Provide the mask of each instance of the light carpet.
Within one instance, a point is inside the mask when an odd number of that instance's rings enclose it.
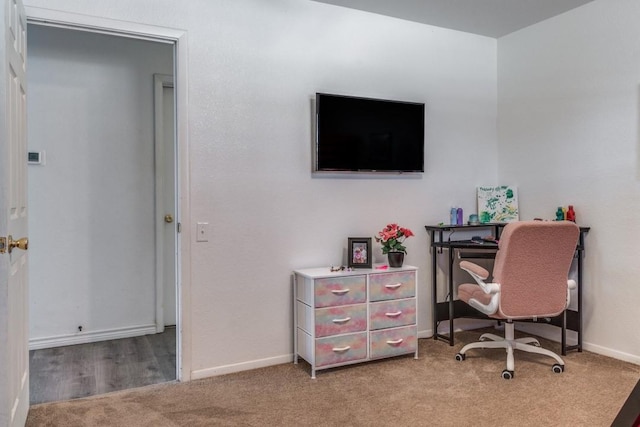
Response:
[[[286,364],[183,383],[170,383],[87,398],[32,406],[26,426],[367,426],[610,426],[640,377],[640,366],[588,352],[571,352],[565,357],[566,371],[558,375],[551,371],[552,358],[517,351],[514,380],[501,379],[506,357],[504,350],[471,350],[463,362],[455,361],[454,354],[466,343],[477,340],[484,330],[457,332],[455,346],[431,339],[419,339],[419,360],[406,356],[327,370],[318,371],[316,380],[310,379],[308,363]],[[540,339],[542,346],[559,352],[559,344]]]

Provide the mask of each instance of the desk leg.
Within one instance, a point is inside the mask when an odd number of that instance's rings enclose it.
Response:
[[[578,332],[577,330],[578,339],[577,348],[578,352],[582,352],[582,320],[583,316],[582,299],[582,279],[583,281],[582,272],[583,267],[582,262],[582,251],[577,251],[578,259],[578,282],[577,286],[578,290]]]
[[[454,309],[453,279],[453,274],[454,250],[450,248],[449,251],[449,262],[448,281],[449,303],[449,345],[452,346],[454,345],[454,318],[455,314]]]
[[[433,336],[434,340],[438,340],[438,333],[437,326],[438,328],[437,309],[438,300],[437,293],[437,255],[437,251],[435,247],[431,247],[432,255],[432,305],[433,327]],[[432,239],[433,242],[433,236]]]

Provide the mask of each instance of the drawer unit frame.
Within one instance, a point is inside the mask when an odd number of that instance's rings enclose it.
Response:
[[[300,357],[311,365],[311,378],[316,379],[316,371],[341,366],[413,353],[418,360],[417,313],[418,281],[418,268],[409,265],[399,268],[377,269],[356,269],[351,271],[331,272],[329,268],[320,268],[295,270],[293,275],[294,363],[298,363]],[[366,310],[366,318],[362,318],[362,310]]]

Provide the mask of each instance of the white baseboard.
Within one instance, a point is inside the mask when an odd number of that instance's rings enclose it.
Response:
[[[433,330],[431,329],[426,329],[428,330],[418,331],[417,334],[419,339],[430,338],[434,337],[433,336]]]
[[[285,355],[239,363],[197,370],[191,372],[191,380],[195,380],[215,376],[250,370],[259,368],[288,363],[293,363],[293,354]]]
[[[517,330],[533,334],[552,341],[559,342],[561,341],[560,329],[554,326],[544,324],[526,323],[519,323],[515,325]],[[627,353],[583,341],[582,346],[584,350],[623,361],[635,364],[640,366],[640,356]],[[577,345],[577,333],[573,331],[567,330],[567,345]]]
[[[285,355],[251,361],[197,370],[191,372],[191,380],[194,380],[244,371],[287,363],[293,363],[293,354]],[[418,338],[433,338],[433,332],[431,328],[426,330],[418,331]],[[476,328],[488,326],[487,325],[486,321],[480,320],[480,323],[476,327]]]
[[[495,325],[496,321],[494,320],[479,319],[465,318],[456,319],[453,333],[467,330],[471,330],[489,327]],[[438,331],[441,334],[449,334],[449,325],[448,321],[442,321],[439,326]],[[418,338],[428,338],[433,336],[433,330],[429,329],[431,330],[423,331],[429,333],[428,335],[422,336],[423,332],[419,332]]]
[[[31,339],[29,341],[29,350],[34,350],[72,345],[89,343],[115,339],[119,339],[152,334],[156,334],[156,325],[155,324],[128,327],[97,331],[81,332],[73,334]]]
[[[515,330],[534,335],[556,342],[561,342],[561,329],[556,326],[544,323],[537,323],[515,322]],[[567,345],[573,345],[577,344],[577,335],[574,331],[567,330]]]
[[[640,365],[640,356],[630,354],[614,350],[594,344],[588,343],[583,342],[583,349],[598,354],[620,360],[631,363],[636,365]]]
[[[561,342],[561,330],[555,326],[542,323],[526,323],[522,322],[515,325],[516,330],[529,334],[535,335],[555,342]],[[583,341],[583,350],[589,351],[598,354],[634,364],[640,365],[640,356],[635,355],[615,350],[605,347]],[[577,333],[573,331],[567,330],[567,345],[577,345]]]
[[[271,366],[293,362],[293,354],[274,357],[198,370],[191,372],[191,380],[194,380]],[[558,327],[541,324],[518,323],[516,326],[518,330],[536,335],[556,342],[560,342],[560,333]],[[640,357],[592,344],[587,343],[583,343],[583,349],[589,351],[609,357],[635,364],[640,365]],[[464,319],[464,322],[456,321],[458,323],[464,323],[455,328],[454,332],[484,328],[497,325],[495,320],[472,319]],[[433,338],[433,330],[430,329],[418,331],[418,339]],[[573,344],[575,340],[575,332],[568,331],[568,344]],[[439,332],[445,334],[449,332],[446,326],[441,325]]]

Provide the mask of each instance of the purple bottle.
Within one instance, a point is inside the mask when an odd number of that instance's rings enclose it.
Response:
[[[462,208],[457,208],[457,213],[456,211],[457,217],[457,225],[463,225],[463,212]]]
[[[452,207],[450,213],[450,225],[456,225],[457,223],[457,209],[454,207]]]

